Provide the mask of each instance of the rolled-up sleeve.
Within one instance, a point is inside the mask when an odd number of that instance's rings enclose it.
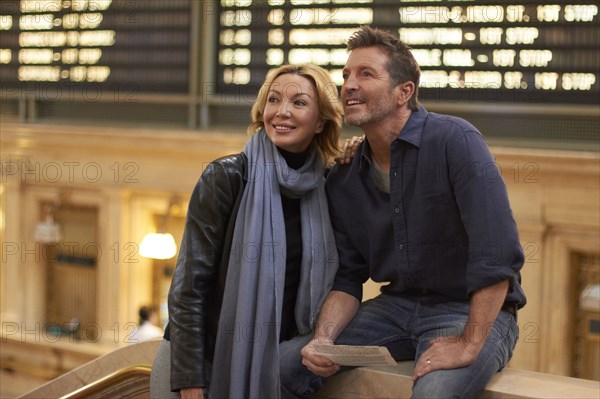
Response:
[[[524,255],[519,240],[517,228],[510,206],[505,183],[494,159],[480,132],[467,130],[455,136],[448,146],[448,165],[457,166],[450,169],[449,174],[460,215],[468,237],[467,290],[469,296],[478,290],[505,280],[513,281],[524,264]]]
[[[363,285],[369,277],[369,266],[357,247],[350,238],[349,231],[351,227],[349,222],[354,222],[356,218],[351,213],[347,213],[353,209],[346,209],[348,206],[346,201],[344,201],[342,192],[330,185],[326,185],[327,190],[330,216],[334,232],[339,258],[339,267],[331,290],[341,291],[353,296],[362,302],[363,289]],[[328,176],[328,182],[335,181],[334,185],[338,183],[335,170]]]

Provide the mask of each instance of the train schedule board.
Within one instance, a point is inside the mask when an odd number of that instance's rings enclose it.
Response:
[[[218,20],[216,81],[221,92],[233,94],[254,92],[269,69],[283,63],[313,62],[330,70],[338,85],[342,83],[341,71],[347,58],[345,44],[349,36],[361,25],[369,25],[390,31],[409,45],[422,70],[420,89],[420,98],[433,101],[464,101],[597,104],[599,96],[600,30],[597,1],[516,1],[465,0],[461,1],[341,0],[267,0],[263,1],[223,0],[218,3]]]
[[[191,1],[185,0],[1,0],[0,5],[0,80],[3,90],[33,92],[56,90],[71,90],[91,94],[108,91],[118,94],[131,95],[141,93],[184,94],[188,92],[191,12]]]

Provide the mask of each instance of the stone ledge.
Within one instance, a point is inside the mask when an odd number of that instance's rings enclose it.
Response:
[[[495,376],[481,396],[482,398],[493,399],[529,398],[534,399],[598,399],[600,395],[600,382],[516,369],[506,368]],[[409,398],[411,394],[413,361],[408,362],[399,362],[397,366],[373,367],[361,367],[342,373],[331,378],[324,387],[315,397],[319,399],[374,399],[397,398]]]

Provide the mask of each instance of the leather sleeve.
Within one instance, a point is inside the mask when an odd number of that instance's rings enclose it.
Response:
[[[206,387],[204,364],[206,352],[205,343],[208,309],[214,301],[216,283],[223,258],[228,258],[229,254],[223,252],[230,246],[226,243],[231,217],[235,218],[236,202],[243,187],[244,162],[242,153],[217,160],[208,165],[195,187],[190,200],[183,239],[180,247],[179,254],[168,297],[169,327],[171,346],[171,390],[177,390],[188,387]]]

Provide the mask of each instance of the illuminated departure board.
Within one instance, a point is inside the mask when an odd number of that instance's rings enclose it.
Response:
[[[346,40],[361,25],[369,25],[390,31],[410,46],[421,68],[420,98],[431,101],[543,102],[599,104],[600,32],[598,1],[516,1],[464,0],[460,1],[348,0],[221,0],[219,4],[217,81],[221,91],[233,93],[259,86],[268,70],[283,63],[311,62],[329,69],[338,84],[342,83],[341,72],[348,55],[345,49]]]
[[[91,90],[106,90],[134,94],[139,92],[184,93],[188,92],[190,47],[190,0],[1,0],[0,5],[0,81],[4,90],[40,90],[69,87]]]

